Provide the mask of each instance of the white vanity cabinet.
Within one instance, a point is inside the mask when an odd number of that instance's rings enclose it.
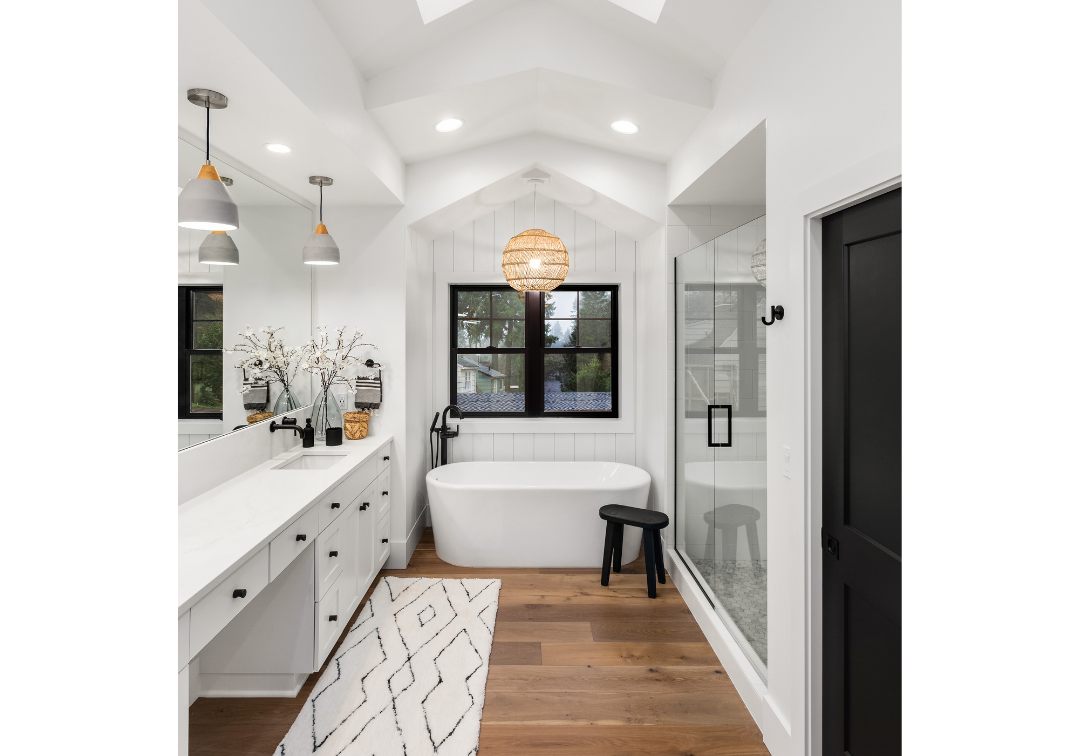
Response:
[[[181,612],[178,627],[181,689],[191,688],[191,696],[294,696],[308,676],[324,663],[389,554],[391,437],[314,452],[329,456],[342,454],[351,470],[343,477],[324,476],[324,489],[299,494],[307,504],[290,505],[285,494],[320,478],[305,471],[280,471],[285,454],[246,476],[203,495],[211,498],[181,509]],[[199,582],[219,568],[206,564],[212,556],[225,566],[211,585],[198,589]],[[240,558],[218,555],[208,551],[227,539]],[[239,537],[252,531],[250,545]],[[286,455],[313,452],[294,449]]]

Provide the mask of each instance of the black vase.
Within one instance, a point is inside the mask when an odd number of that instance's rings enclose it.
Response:
[[[326,446],[338,446],[342,445],[342,439],[343,429],[340,427],[329,427],[325,429],[326,438],[325,442]]]

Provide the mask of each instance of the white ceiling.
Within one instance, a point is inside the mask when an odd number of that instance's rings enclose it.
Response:
[[[402,202],[402,166],[527,136],[550,137],[665,164],[712,108],[715,79],[770,0],[469,0],[420,0],[429,10],[443,13],[426,23],[417,0],[313,0],[312,4],[283,0],[181,0],[180,93],[192,86],[216,88],[230,96],[230,108],[214,115],[216,151],[231,156],[299,196],[313,199],[305,178],[312,173],[335,176],[334,203],[391,204]],[[182,129],[198,135],[200,110],[180,101]],[[449,115],[464,119],[464,126],[456,132],[436,133],[433,124]],[[619,135],[609,127],[614,120],[630,120],[641,128],[636,135]],[[283,141],[295,149],[289,156],[272,155],[261,146],[266,141]]]

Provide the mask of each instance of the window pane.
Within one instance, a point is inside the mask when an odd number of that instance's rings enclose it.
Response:
[[[457,405],[465,412],[525,412],[525,399],[524,354],[458,354],[456,367]]]
[[[577,332],[577,320],[549,320],[545,322],[545,343],[547,347],[563,348],[576,346]]]
[[[611,291],[581,291],[579,294],[579,309],[578,316],[581,318],[611,318]]]
[[[197,291],[192,292],[193,302],[193,320],[222,320],[223,292],[216,292]]]
[[[490,317],[489,305],[490,295],[490,291],[459,291],[457,294],[457,313],[459,317],[480,318],[486,318]]]
[[[521,319],[525,317],[524,294],[516,291],[492,291],[492,298],[494,313],[494,317],[503,318],[516,318]]]
[[[190,380],[191,392],[190,403],[192,412],[222,412],[222,371],[223,359],[221,355],[191,355],[190,360]]]
[[[611,322],[607,320],[578,320],[579,343],[580,347],[611,347]]]
[[[223,325],[221,321],[195,321],[193,324],[193,349],[223,349]]]
[[[714,330],[715,346],[723,348],[738,348],[739,344],[738,326],[739,322],[739,286],[722,286],[718,285],[715,291]]]
[[[612,411],[611,391],[612,379],[610,354],[574,354],[546,355],[544,362],[544,412],[585,412]]]
[[[573,318],[577,316],[577,291],[556,291],[546,293],[545,298],[545,318]]]
[[[525,348],[525,324],[523,320],[494,320],[491,325],[491,342],[493,347],[506,348]]]
[[[457,346],[469,348],[488,348],[490,344],[491,321],[485,320],[458,319],[457,324]]]

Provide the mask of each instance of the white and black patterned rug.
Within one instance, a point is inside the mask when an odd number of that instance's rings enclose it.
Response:
[[[298,717],[275,753],[279,756],[307,754],[361,756],[465,756],[476,753],[501,580],[445,579],[384,577],[340,645]]]

